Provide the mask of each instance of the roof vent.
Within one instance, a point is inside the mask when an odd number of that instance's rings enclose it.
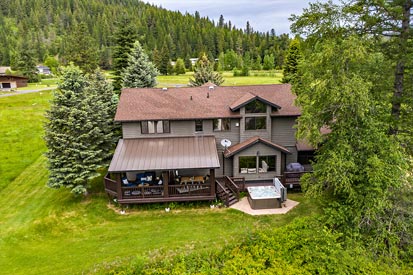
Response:
[[[209,86],[209,90],[214,90],[214,86]]]
[[[194,99],[192,97],[192,96],[190,96],[190,100]]]
[[[207,96],[208,99],[210,96],[208,91]]]
[[[163,91],[167,91],[169,89],[167,87],[163,87],[162,90]]]

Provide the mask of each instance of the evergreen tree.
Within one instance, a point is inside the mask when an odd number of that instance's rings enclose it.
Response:
[[[123,17],[117,25],[117,27],[113,37],[114,44],[112,58],[113,65],[114,83],[114,87],[116,90],[120,90],[122,86],[122,76],[123,70],[127,67],[128,61],[128,55],[133,47],[134,43],[137,39],[137,33],[133,26],[128,18]]]
[[[116,106],[113,101],[112,87],[101,74],[97,73],[88,80],[79,67],[71,65],[63,70],[61,81],[52,101],[51,108],[47,113],[48,122],[45,127],[45,139],[48,150],[46,154],[48,161],[50,174],[49,175],[48,186],[54,188],[66,187],[76,194],[87,193],[88,182],[91,178],[97,175],[96,170],[108,160],[113,146],[112,126],[113,117]]]
[[[283,68],[283,76],[282,83],[291,83],[295,80],[297,73],[297,67],[299,62],[302,57],[299,46],[299,41],[297,38],[292,40],[286,56]]]
[[[190,78],[190,86],[200,86],[208,82],[211,82],[218,86],[222,84],[224,81],[222,75],[218,73],[213,71],[213,64],[210,62],[205,53],[203,53],[197,62],[194,69],[194,79]]]
[[[72,33],[68,38],[68,48],[65,57],[66,62],[72,62],[86,72],[93,72],[97,68],[98,64],[98,55],[99,51],[94,40],[91,36],[87,35],[88,31],[86,23],[81,23],[77,25]]]
[[[35,58],[34,57],[34,53],[32,49],[26,40],[23,40],[23,42],[19,50],[17,57],[17,61],[13,69],[17,70],[19,73],[26,77],[28,77],[28,81],[31,82],[37,82],[38,80],[38,74],[36,66]]]
[[[168,47],[165,42],[160,53],[160,65],[158,68],[160,73],[164,75],[167,75],[168,73],[168,67],[170,63],[170,52]]]
[[[140,41],[136,41],[132,50],[128,57],[128,64],[123,73],[122,74],[122,88],[133,88],[154,87],[156,84],[156,76],[159,74],[153,63],[150,62],[147,55],[144,52],[139,42]]]
[[[186,70],[185,72],[185,67],[184,60],[180,58],[178,58],[175,65],[175,72],[177,75],[181,74],[185,74]]]

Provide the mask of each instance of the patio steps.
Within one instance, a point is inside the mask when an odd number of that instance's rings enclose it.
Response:
[[[220,200],[224,202],[224,204],[228,207],[234,204],[239,201],[237,194],[233,192],[230,188],[228,188],[222,180],[216,180],[217,182],[217,193],[216,191],[217,196]]]

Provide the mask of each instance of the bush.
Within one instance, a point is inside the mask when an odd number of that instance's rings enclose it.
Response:
[[[148,263],[143,269],[141,264],[135,270],[124,274],[262,274],[413,274],[410,270],[391,261],[379,261],[382,259],[373,259],[365,248],[356,243],[340,243],[341,235],[328,230],[313,219],[297,219],[290,224],[283,227],[254,234],[239,244],[228,245],[222,251],[210,251],[185,255],[179,255],[171,259],[169,258],[159,261]],[[112,274],[121,274],[116,272]]]

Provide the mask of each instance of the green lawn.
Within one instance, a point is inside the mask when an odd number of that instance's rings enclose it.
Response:
[[[96,180],[92,188],[93,192],[87,198],[75,197],[66,190],[52,190],[46,187],[48,173],[46,168],[45,147],[42,137],[45,111],[49,106],[52,92],[43,92],[0,98],[0,156],[2,160],[0,164],[0,259],[1,273],[10,274],[63,274],[102,273],[110,267],[128,264],[138,257],[151,258],[162,258],[184,252],[219,249],[225,244],[238,241],[256,230],[269,227],[282,226],[298,216],[311,215],[318,211],[318,207],[299,194],[289,194],[290,198],[300,201],[300,205],[287,215],[253,217],[231,209],[210,209],[207,204],[179,204],[168,214],[163,209],[166,205],[138,206],[128,210],[126,215],[119,215],[119,209],[108,203],[101,180]]]
[[[51,92],[43,92],[0,98],[0,167],[0,189],[9,183],[21,173],[24,169],[35,161],[45,150],[45,145],[42,138],[43,134],[44,111],[48,108],[51,97]]]
[[[221,86],[233,86],[250,85],[273,84],[277,84],[281,82],[282,76],[282,71],[251,71],[250,76],[244,77],[234,77],[232,72],[224,72],[223,75],[225,81]],[[177,85],[188,85],[189,81],[189,78],[192,78],[194,72],[188,72],[184,75],[175,75],[167,76],[161,75],[157,77],[158,87],[173,87]]]

